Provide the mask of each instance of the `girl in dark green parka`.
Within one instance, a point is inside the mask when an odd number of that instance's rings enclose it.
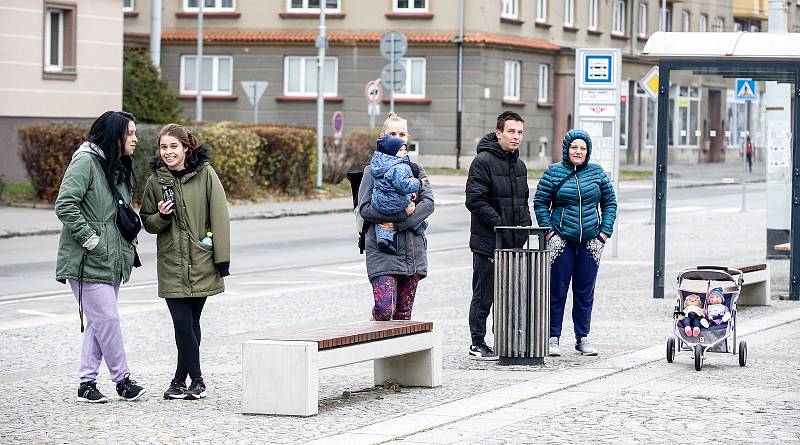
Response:
[[[173,380],[164,395],[165,399],[198,399],[206,396],[206,388],[200,367],[199,345],[201,339],[200,318],[206,297],[224,292],[224,277],[229,275],[230,247],[230,227],[226,196],[218,176],[210,165],[206,146],[198,144],[197,140],[184,126],[170,123],[161,130],[159,138],[159,154],[150,161],[155,172],[146,183],[140,214],[146,231],[157,234],[157,268],[159,296],[165,299],[173,321],[178,352],[177,368]],[[187,374],[191,379],[190,387],[186,386]]]

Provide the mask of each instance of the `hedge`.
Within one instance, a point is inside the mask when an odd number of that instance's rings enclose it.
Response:
[[[316,173],[316,132],[308,128],[300,127],[261,125],[263,126],[247,126],[254,130],[260,139],[260,145],[254,170],[254,175],[259,185],[269,190],[291,195],[307,194],[314,188]]]
[[[338,144],[334,144],[333,138],[325,137],[324,160],[324,178],[326,182],[337,184],[344,180],[349,171],[362,170],[370,161],[376,146],[376,141],[381,131],[358,128],[352,130],[345,135]]]
[[[50,202],[54,202],[66,169],[74,152],[86,138],[89,128],[71,124],[56,124],[42,123],[19,128],[18,133],[20,144],[20,154],[38,198]]]

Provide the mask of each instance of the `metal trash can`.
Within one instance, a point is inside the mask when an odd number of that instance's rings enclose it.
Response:
[[[550,253],[546,248],[545,236],[551,228],[495,226],[496,246],[494,257],[494,299],[493,303],[494,347],[499,359],[499,365],[540,365],[544,363],[544,357],[548,354],[550,321]],[[506,248],[502,244],[502,234],[506,231],[525,231],[529,237],[524,248]],[[538,237],[538,249],[530,249],[530,235]]]

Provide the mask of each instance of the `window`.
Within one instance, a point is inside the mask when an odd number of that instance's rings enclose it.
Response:
[[[549,98],[549,65],[545,64],[539,64],[539,82],[538,103],[547,103]]]
[[[666,8],[660,8],[660,29],[667,32],[671,32],[673,28],[672,27],[672,5],[668,3]]]
[[[671,106],[677,106],[674,110],[678,117],[678,123],[677,134],[670,134],[672,141],[677,141],[676,145],[681,146],[698,146],[698,136],[697,134],[699,118],[699,89],[696,87],[677,86],[678,94],[677,103],[671,103]]]
[[[63,70],[63,44],[64,37],[63,33],[64,19],[64,12],[61,10],[48,10],[46,18],[47,22],[45,28],[45,71],[59,72]]]
[[[396,98],[425,98],[426,64],[426,58],[404,58],[399,62],[405,65],[406,73],[406,79],[404,91],[399,93],[395,93]]]
[[[681,14],[681,31],[684,32],[689,32],[690,30],[690,13],[691,12],[683,10]]]
[[[626,4],[625,0],[613,0],[612,30],[611,29],[612,34],[621,35],[625,35],[626,11]]]
[[[232,77],[233,61],[231,56],[206,56],[204,55],[202,59],[200,78],[203,95],[232,95]],[[184,55],[181,59],[181,79],[180,94],[197,94],[196,77],[196,67],[197,57],[192,55]]]
[[[536,19],[537,22],[547,22],[547,0],[537,0],[537,4]]]
[[[289,96],[317,96],[318,65],[316,56],[287,56],[284,60],[284,95]],[[324,84],[324,96],[337,96],[337,77],[338,59],[335,57],[325,57]]]
[[[716,17],[718,18],[715,18],[714,27],[714,32],[724,32],[724,18],[720,17]]]
[[[58,78],[62,78],[61,74],[67,74],[74,77],[75,71],[76,37],[76,6],[53,2],[45,1],[44,8],[43,71],[47,73],[53,73]]]
[[[123,0],[123,12],[128,12],[133,11],[135,6],[134,1],[135,0]]]
[[[639,14],[638,33],[639,37],[647,37],[647,3],[640,3],[639,8]]]
[[[699,18],[699,26],[698,28],[699,32],[707,32],[708,30],[708,19],[707,15],[703,14],[701,14]]]
[[[751,24],[750,27],[750,32],[760,32],[760,28],[759,25],[753,24]]]
[[[564,26],[572,27],[574,23],[574,0],[563,0],[564,8]]]
[[[598,27],[598,0],[588,0],[588,15],[587,28],[591,30],[596,30]]]
[[[502,0],[501,11],[501,17],[514,19],[518,19],[518,0]]]
[[[204,0],[203,7],[204,5],[204,11],[233,11],[235,8],[235,0]],[[185,11],[194,12],[198,11],[198,0],[183,0],[184,9]]]
[[[287,0],[287,10],[290,12],[312,12],[320,13],[320,0]],[[326,11],[336,12],[340,12],[340,0],[325,0]]]
[[[503,99],[510,101],[520,101],[520,80],[521,64],[517,61],[505,61],[504,86],[504,94]]]
[[[427,0],[393,0],[393,4],[394,12],[428,12]]]

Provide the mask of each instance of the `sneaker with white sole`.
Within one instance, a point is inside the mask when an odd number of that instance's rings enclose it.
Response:
[[[96,387],[96,381],[86,381],[80,383],[78,391],[78,395],[76,400],[79,402],[96,403],[105,403],[109,401]]]
[[[191,383],[189,387],[185,393],[185,400],[198,400],[206,397],[207,393],[207,388],[202,377],[196,379],[192,379]]]
[[[476,360],[483,361],[497,361],[498,357],[490,347],[484,343],[476,345],[471,345],[469,349],[469,353],[470,357]]]
[[[121,399],[129,401],[134,401],[138,399],[143,396],[146,392],[144,388],[138,385],[136,381],[131,379],[127,374],[122,381],[117,382],[116,386],[116,390]]]
[[[575,348],[581,355],[590,356],[598,356],[598,350],[594,348],[588,338],[589,337],[583,337],[576,343]]]
[[[557,357],[561,355],[560,353],[559,338],[560,337],[550,337],[549,340],[549,356],[553,357]]]

